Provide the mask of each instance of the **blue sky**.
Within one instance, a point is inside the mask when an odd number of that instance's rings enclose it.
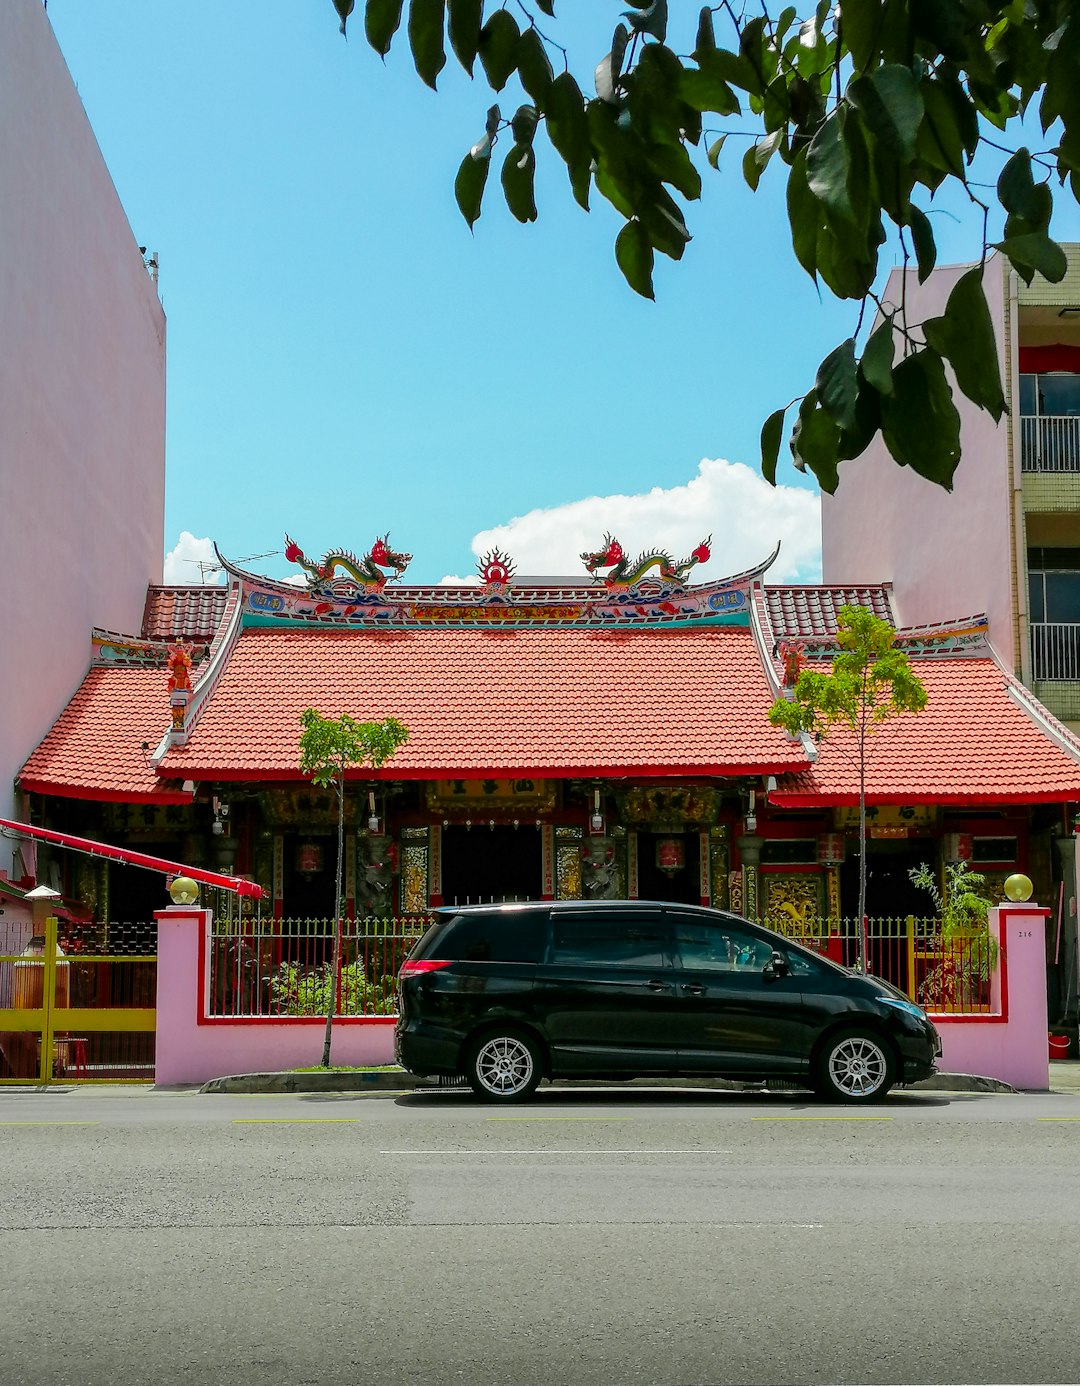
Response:
[[[811,384],[819,359],[854,327],[855,307],[820,298],[790,250],[779,168],[751,195],[740,177],[743,142],[732,139],[689,219],[695,238],[679,266],[659,258],[656,304],[635,297],[615,267],[612,244],[621,222],[598,196],[588,217],[573,204],[560,162],[541,158],[537,223],[521,228],[503,206],[494,178],[474,235],[455,209],[452,184],[461,156],[480,135],[490,93],[449,61],[434,95],[415,76],[402,32],[385,65],[365,44],[361,23],[344,43],[330,0],[200,0],[148,5],[145,0],[50,0],[48,13],[138,241],[161,254],[160,290],[168,317],[167,550],[186,532],[238,558],[280,549],[287,530],[311,556],[337,545],[363,552],[381,532],[415,555],[408,579],[423,582],[472,571],[476,554],[498,540],[518,559],[519,572],[574,572],[577,552],[611,527],[630,549],[656,541],[682,551],[712,530],[715,554],[706,576],[720,577],[785,544],[776,577],[817,577],[817,497],[788,465],[774,494],[755,476],[762,419]],[[581,80],[604,52],[622,5],[611,0],[573,0],[556,28]],[[943,261],[968,257],[978,246],[950,212],[935,219]],[[187,540],[169,568],[181,581],[199,579]],[[271,556],[249,566],[285,576],[285,559]],[[520,97],[512,83],[499,99],[511,111]]]

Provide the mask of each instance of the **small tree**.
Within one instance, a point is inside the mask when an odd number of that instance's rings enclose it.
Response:
[[[853,735],[859,782],[859,914],[861,934],[860,968],[868,971],[868,934],[866,914],[866,773],[872,733],[884,722],[900,714],[920,712],[927,704],[926,688],[912,670],[906,654],[895,648],[896,629],[861,606],[844,606],[839,609],[837,639],[841,651],[833,658],[831,674],[803,668],[788,696],[779,698],[769,710],[769,721],[793,734],[806,732],[823,741],[835,728],[847,728]]]
[[[303,730],[300,737],[300,769],[322,787],[333,787],[337,795],[338,817],[338,845],[335,878],[335,927],[331,976],[335,980],[330,991],[321,1065],[329,1068],[334,1013],[336,1008],[336,979],[339,974],[341,955],[342,878],[344,850],[344,794],[346,773],[351,766],[381,767],[408,738],[408,729],[396,719],[360,722],[344,714],[338,719],[324,719],[315,709],[309,708],[301,716]]]
[[[998,956],[997,942],[989,933],[988,916],[992,901],[985,894],[986,878],[963,861],[945,865],[943,887],[927,862],[909,870],[908,875],[913,884],[929,893],[933,901],[939,922],[939,936],[944,956],[923,980],[919,998],[925,1004],[956,1004],[966,995],[970,996],[989,980]]]

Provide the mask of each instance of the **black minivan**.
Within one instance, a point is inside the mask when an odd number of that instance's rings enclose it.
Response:
[[[416,1076],[465,1075],[479,1097],[504,1102],[528,1099],[542,1078],[613,1079],[669,1075],[803,1081],[833,1101],[864,1102],[882,1098],[893,1085],[927,1078],[941,1049],[938,1034],[921,1008],[884,981],[851,971],[767,929],[711,908],[642,901],[604,901],[475,906],[443,910],[408,955],[399,972],[400,1004],[395,1038],[398,1062]]]

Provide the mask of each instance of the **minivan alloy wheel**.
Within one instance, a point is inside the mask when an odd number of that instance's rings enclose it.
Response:
[[[474,1050],[469,1068],[470,1083],[478,1094],[485,1097],[507,1100],[525,1098],[534,1091],[540,1080],[539,1056],[527,1037],[515,1033],[503,1032],[484,1037]]]
[[[854,1032],[833,1038],[821,1057],[818,1086],[823,1095],[844,1101],[868,1101],[886,1094],[894,1082],[892,1060],[886,1046],[879,1040],[867,1034]]]

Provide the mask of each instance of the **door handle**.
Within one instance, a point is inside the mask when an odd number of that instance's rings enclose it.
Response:
[[[703,984],[683,984],[682,989],[685,993],[692,995],[698,996],[706,994],[707,988]]]
[[[648,989],[654,992],[661,992],[670,990],[672,984],[662,980],[656,979],[652,979],[644,984]]]

